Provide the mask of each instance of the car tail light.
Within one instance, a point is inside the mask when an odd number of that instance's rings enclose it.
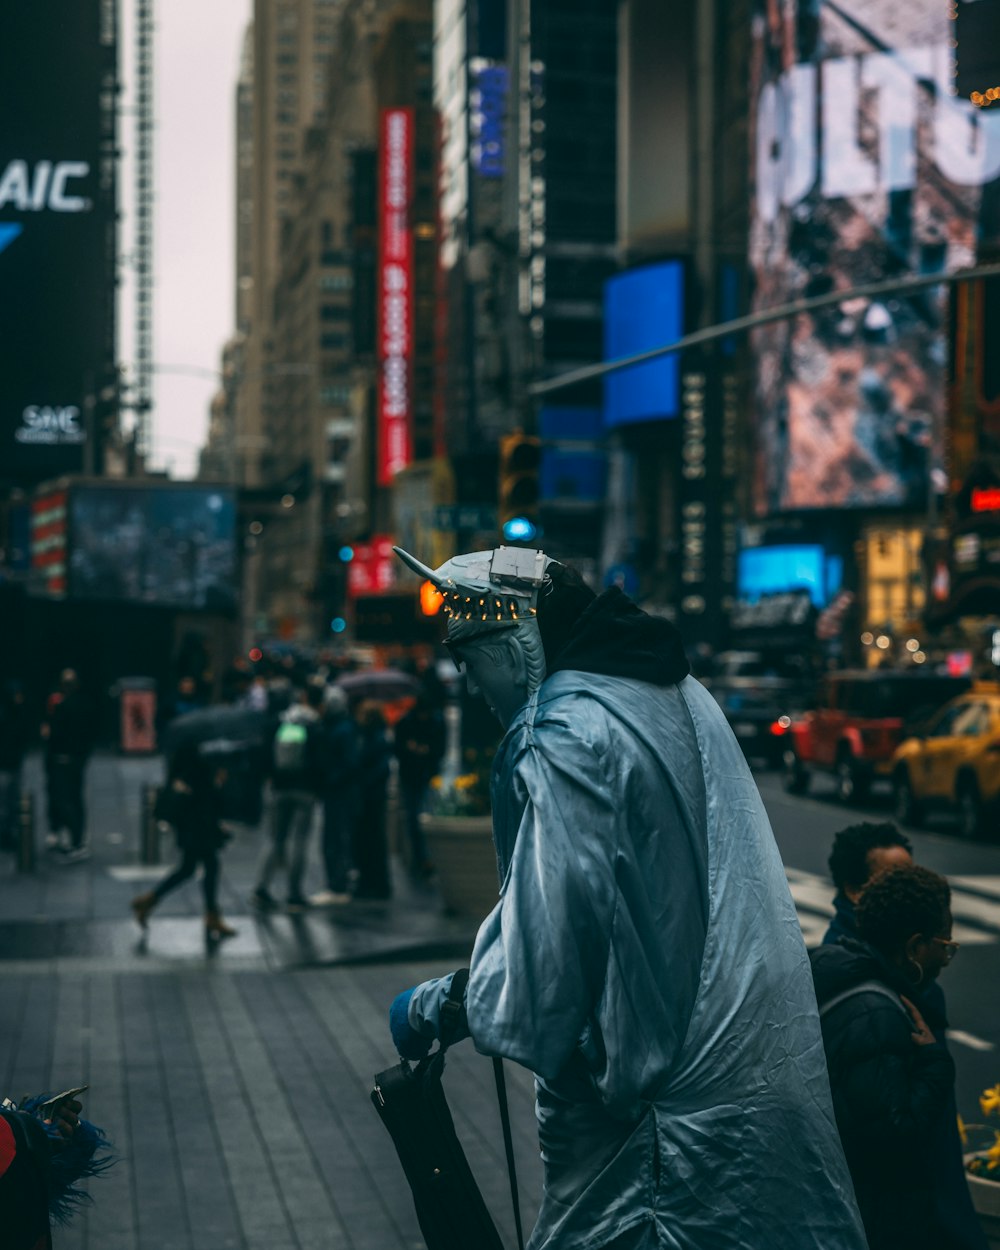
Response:
[[[770,733],[774,736],[782,736],[788,732],[791,726],[791,720],[787,715],[783,715],[771,724],[770,729]]]

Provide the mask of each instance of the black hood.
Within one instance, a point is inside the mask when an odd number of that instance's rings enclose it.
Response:
[[[651,616],[643,611],[618,588],[611,588],[589,603],[574,623],[565,642],[547,663],[548,676],[560,671],[570,670],[638,680],[658,685],[676,684],[689,674],[690,668],[678,630],[666,620]]]
[[[810,956],[817,1000],[820,1006],[838,994],[864,981],[875,980],[882,982],[897,992],[913,996],[913,988],[907,986],[901,977],[872,946],[857,939],[842,939],[835,944],[822,946],[811,951]]]

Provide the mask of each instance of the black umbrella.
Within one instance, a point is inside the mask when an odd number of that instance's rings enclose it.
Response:
[[[273,729],[273,720],[266,712],[256,709],[223,704],[187,713],[171,721],[164,733],[163,744],[166,755],[172,755],[181,744],[194,743],[201,745],[219,744],[221,750],[227,743],[234,748],[259,744],[269,737]]]
[[[368,670],[354,673],[338,678],[335,684],[350,700],[369,699],[386,701],[415,696],[420,692],[421,684],[417,678],[400,670],[388,668]]]

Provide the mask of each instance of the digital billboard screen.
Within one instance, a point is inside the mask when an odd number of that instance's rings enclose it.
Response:
[[[235,540],[236,507],[233,491],[199,486],[110,487],[77,485],[71,489],[69,511],[69,598],[76,599],[124,601],[227,614],[235,609],[238,593],[238,567]]]
[[[84,468],[88,408],[109,379],[113,363],[114,165],[109,138],[114,97],[114,5],[104,0],[36,0],[5,6],[0,54],[0,292],[0,480],[23,486]]]
[[[604,360],[620,359],[669,344],[682,336],[684,316],[684,272],[681,262],[667,262],[629,270],[607,281],[604,287]],[[623,424],[674,417],[679,411],[680,358],[678,354],[671,355],[609,374],[605,379],[604,417],[606,426],[615,427]]]
[[[828,556],[822,546],[810,544],[793,544],[743,549],[738,557],[736,590],[740,600],[755,604],[762,596],[806,590],[814,606],[824,608],[841,589],[843,562],[839,556]]]
[[[887,279],[951,271],[974,262],[985,188],[1000,175],[1000,116],[952,95],[953,32],[948,5],[939,0],[838,0],[838,4],[785,0],[781,8],[756,0],[751,55],[751,203],[750,248],[754,311]],[[945,406],[947,349],[944,287],[929,287],[911,296],[888,295],[875,302],[846,298],[824,310],[760,328],[752,335],[756,420],[755,506],[758,514],[833,507],[927,507],[929,473],[940,465]]]

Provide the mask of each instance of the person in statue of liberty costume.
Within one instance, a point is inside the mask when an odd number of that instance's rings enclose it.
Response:
[[[595,597],[575,572],[537,551],[503,548],[458,556],[434,571],[397,549],[408,566],[443,592],[450,651],[507,729],[495,761],[492,785],[494,835],[501,883],[498,903],[478,931],[466,994],[464,1028],[480,1052],[520,1063],[533,1071],[545,1190],[529,1250],[863,1250],[866,1244],[834,1119],[810,969],[787,883],[766,815],[743,755],[714,699],[689,673],[679,635],[668,622],[646,615],[617,588]],[[430,1048],[451,982],[450,975],[402,992],[390,1006],[390,1029],[400,1055],[417,1060]]]

